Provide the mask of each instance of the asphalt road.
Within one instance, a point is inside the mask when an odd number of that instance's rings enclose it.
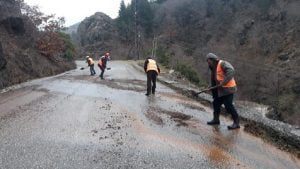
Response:
[[[232,131],[228,131],[226,126],[232,123],[230,119],[222,118],[220,127],[207,126],[206,122],[212,118],[211,108],[177,93],[164,85],[158,84],[156,96],[145,97],[146,75],[137,71],[127,62],[115,61],[109,63],[110,70],[105,73],[105,80],[100,80],[99,76],[89,76],[88,68],[80,71],[80,67],[85,66],[83,62],[78,62],[79,68],[57,76],[40,79],[25,83],[9,91],[0,94],[0,168],[6,169],[31,168],[66,168],[70,169],[115,168],[152,168],[226,168],[231,169],[235,168],[266,169],[300,169],[300,160],[293,156],[280,150],[268,143],[243,131],[243,129]]]

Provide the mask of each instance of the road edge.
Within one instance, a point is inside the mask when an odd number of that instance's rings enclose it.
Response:
[[[262,138],[272,143],[277,147],[282,150],[295,154],[300,159],[300,129],[295,126],[290,125],[282,122],[264,117],[261,113],[251,110],[246,107],[238,105],[236,107],[239,113],[241,121],[245,123],[244,128],[245,131]],[[201,95],[197,97],[193,96],[193,92],[200,91],[194,86],[186,87],[179,82],[175,82],[163,74],[160,74],[157,80],[158,81],[163,84],[192,99],[194,99],[203,103],[212,104],[211,96],[207,94]],[[136,62],[131,62],[132,66],[139,71],[144,72],[143,68]]]

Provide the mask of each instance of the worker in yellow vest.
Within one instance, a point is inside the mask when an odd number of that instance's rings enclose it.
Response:
[[[211,71],[211,85],[216,87],[212,89],[213,101],[213,110],[214,108],[213,116],[213,120],[206,123],[209,125],[219,125],[220,123],[219,117],[221,108],[221,105],[224,104],[226,111],[231,114],[233,120],[233,124],[227,127],[230,131],[232,129],[236,129],[240,128],[239,123],[239,116],[233,104],[234,93],[237,91],[237,86],[234,77],[234,69],[232,65],[228,62],[219,59],[218,56],[212,53],[210,53],[206,56],[207,62]]]
[[[88,63],[88,65],[90,68],[91,77],[92,75],[93,77],[96,73],[94,69],[94,62],[92,58],[90,56],[86,56],[86,63]]]
[[[156,80],[159,73],[160,73],[160,69],[155,60],[150,57],[149,57],[145,60],[144,67],[144,71],[146,72],[147,76],[147,93],[144,95],[148,96],[152,93],[154,96],[155,94],[156,84]]]

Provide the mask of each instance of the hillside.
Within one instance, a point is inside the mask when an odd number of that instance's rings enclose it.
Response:
[[[128,7],[121,3],[119,18],[113,21],[109,19],[109,29],[103,29],[93,25],[94,19],[87,19],[90,26],[82,36],[81,43],[84,47],[84,52],[90,52],[92,48],[101,51],[108,50],[123,58],[137,58],[135,50],[139,51],[140,55],[144,58],[152,53],[153,42],[157,43],[156,57],[164,65],[182,71],[194,73],[197,78],[191,77],[198,84],[205,84],[210,79],[205,59],[206,53],[213,52],[233,64],[236,70],[236,78],[238,82],[239,91],[237,97],[241,100],[249,100],[265,104],[271,105],[272,109],[269,117],[295,124],[300,125],[300,114],[299,110],[300,100],[300,72],[300,47],[300,1],[294,0],[163,0],[151,2],[140,0],[137,5],[137,26],[135,27],[133,2]],[[96,36],[95,32],[100,33]]]
[[[71,58],[65,59],[63,53],[54,57],[46,56],[37,45],[37,42],[42,42],[40,37],[46,37],[46,34],[42,34],[35,26],[30,18],[26,17],[25,15],[21,14],[20,4],[13,0],[1,0],[0,5],[0,89],[8,86],[26,81],[31,79],[57,74],[76,67]]]
[[[122,59],[126,58],[130,54],[125,54],[129,52],[126,44],[122,44],[122,43],[119,39],[118,33],[115,25],[115,21],[105,14],[100,12],[98,12],[91,16],[88,17],[79,24],[77,32],[77,35],[73,35],[72,37],[75,41],[77,43],[81,46],[81,56],[89,55],[95,57],[93,58],[98,58],[107,52],[112,52],[113,58],[116,59]]]
[[[299,47],[300,41],[300,14],[298,9],[300,9],[300,2],[292,0],[287,1],[277,0],[255,0],[251,1],[235,0],[223,1],[219,0],[203,1],[188,0],[184,1],[167,1],[159,7],[157,17],[160,21],[159,32],[160,36],[164,36],[160,43],[167,52],[175,54],[170,61],[173,66],[178,62],[186,62],[201,74],[204,79],[208,78],[206,62],[203,57],[209,52],[213,52],[217,54],[222,58],[231,62],[236,67],[236,77],[239,87],[238,98],[242,99],[255,101],[273,106],[273,113],[270,114],[274,118],[299,125],[300,121],[299,104],[300,106],[299,91],[299,80],[300,51]],[[182,61],[182,56],[189,61]]]

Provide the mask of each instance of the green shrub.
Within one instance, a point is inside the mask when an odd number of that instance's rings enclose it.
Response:
[[[278,99],[278,103],[277,107],[279,112],[289,112],[293,111],[293,108],[295,103],[294,99],[295,101],[295,96],[292,94],[287,94],[283,95],[280,95]]]
[[[179,73],[185,77],[191,82],[199,86],[205,86],[207,82],[201,79],[200,76],[191,66],[187,66],[186,64],[177,64],[175,68],[175,70],[179,72]]]
[[[185,48],[184,49],[184,53],[189,56],[192,56],[196,48],[197,47],[187,47]]]
[[[76,48],[74,44],[72,43],[71,38],[69,35],[61,32],[59,34],[63,40],[64,42],[65,47],[64,52],[64,57],[67,59],[72,60],[76,54]]]
[[[159,63],[168,68],[170,67],[170,64],[171,54],[169,54],[166,50],[161,47],[160,46],[157,50],[157,59]]]

